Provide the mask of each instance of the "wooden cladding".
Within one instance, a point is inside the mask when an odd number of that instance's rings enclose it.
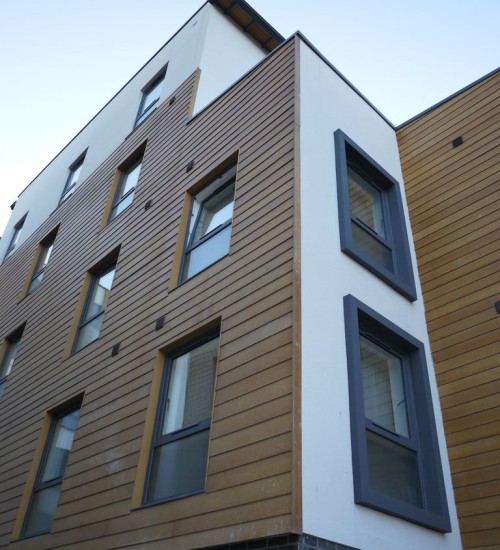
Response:
[[[84,394],[81,416],[66,470],[52,532],[22,542],[22,549],[145,547],[147,541],[179,550],[292,531],[292,481],[293,477],[292,396],[294,205],[295,58],[293,41],[278,50],[241,81],[186,125],[197,75],[188,79],[175,93],[176,102],[165,101],[48,219],[0,270],[3,296],[0,305],[0,339],[27,320],[19,353],[0,404],[0,547],[8,546],[46,413],[78,394]],[[132,496],[139,472],[138,463],[154,371],[159,352],[221,318],[220,346],[205,493],[150,507],[133,509]],[[182,284],[170,284],[186,192],[235,152],[239,150],[230,254]],[[99,339],[67,358],[64,353],[87,271],[120,246],[116,272]],[[101,223],[117,170],[147,139],[141,172],[132,204],[108,226]],[[56,224],[60,227],[48,270],[39,289],[18,302],[20,291],[39,242]],[[118,356],[110,353],[115,343],[121,343]],[[156,320],[163,315],[163,326],[155,330]],[[194,159],[193,169],[186,173],[185,166]]]
[[[398,139],[430,337],[440,395],[463,544],[466,549],[497,548],[500,542],[500,404],[498,396],[500,391],[500,317],[494,306],[500,294],[499,274],[500,270],[500,177],[498,159],[500,139],[500,71],[490,76],[400,129]]]

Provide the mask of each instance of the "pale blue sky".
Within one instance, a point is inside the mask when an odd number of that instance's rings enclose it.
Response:
[[[0,156],[0,234],[10,214],[9,206],[20,192],[88,121],[202,4],[202,0],[84,0],[2,0],[0,4]],[[499,66],[500,52],[500,0],[249,0],[250,4],[286,38],[298,29],[393,123],[399,124]]]

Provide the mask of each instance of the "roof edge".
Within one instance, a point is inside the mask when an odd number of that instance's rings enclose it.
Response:
[[[411,123],[454,98],[477,85],[483,81],[486,80],[500,71],[500,66],[481,77],[448,96],[414,116],[397,126],[395,129],[398,130]]]

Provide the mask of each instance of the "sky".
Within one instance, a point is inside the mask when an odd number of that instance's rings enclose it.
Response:
[[[97,112],[129,79],[203,4],[201,0],[47,0],[0,0],[0,236],[11,214],[10,207],[18,195]],[[500,54],[500,0],[248,0],[252,7],[286,38],[299,29],[320,52],[396,126],[498,67]]]

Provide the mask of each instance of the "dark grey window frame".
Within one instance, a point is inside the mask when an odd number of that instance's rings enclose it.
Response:
[[[354,494],[356,503],[409,521],[440,532],[451,532],[451,528],[434,415],[424,347],[422,343],[351,295],[346,295],[344,299],[344,307],[350,406],[352,458],[353,462]],[[422,507],[385,495],[370,488],[368,477],[367,430],[397,443],[398,436],[373,426],[365,417],[364,407],[360,347],[360,334],[374,341],[404,359],[404,370],[406,390],[416,398],[411,398],[408,408],[408,413],[411,417],[410,426],[416,432],[411,435],[411,444],[415,446],[418,459],[422,498],[423,502]]]
[[[165,498],[154,500],[149,498],[152,468],[155,451],[158,448],[168,444],[211,429],[212,418],[205,419],[192,426],[164,435],[161,434],[162,422],[161,415],[165,409],[172,370],[173,361],[179,357],[193,350],[210,341],[220,337],[220,330],[216,329],[207,333],[202,337],[190,342],[182,347],[176,349],[166,357],[160,389],[160,397],[158,401],[157,406],[153,436],[150,450],[148,466],[143,495],[143,505],[148,506],[179,499],[197,494],[203,493],[205,488],[194,491],[189,491],[173,495]]]
[[[199,194],[205,188],[213,184],[219,177],[223,177],[226,173],[233,169],[235,170],[234,175],[216,189],[200,203],[199,209],[190,235],[189,226],[187,227],[185,241],[179,275],[179,279],[178,283],[180,284],[190,279],[219,261],[228,254],[217,258],[212,263],[208,265],[200,271],[188,277],[184,275],[186,259],[188,254],[214,237],[228,227],[232,226],[234,214],[234,205],[231,219],[217,227],[197,241],[193,243],[195,236],[197,227],[203,212],[204,205],[215,196],[231,185],[236,184],[236,165],[232,165],[225,169],[217,176],[213,178],[204,186],[191,197],[191,201],[188,219],[191,219],[194,203],[195,196]]]
[[[344,253],[356,261],[409,300],[414,302],[417,298],[416,290],[405,219],[400,185],[393,177],[343,132],[339,129],[334,133],[335,143],[337,186],[339,218],[341,248]],[[358,223],[359,227],[373,238],[383,243],[385,247],[391,250],[394,269],[394,273],[355,245],[352,233],[352,223],[357,223],[351,215],[348,185],[348,165],[353,166],[355,170],[362,173],[373,187],[381,191],[383,212],[386,223],[387,239],[383,240],[362,223]]]
[[[72,355],[84,349],[96,341],[99,337],[98,337],[77,350],[76,349],[77,344],[80,332],[84,327],[99,317],[105,315],[106,309],[101,310],[88,319],[84,319],[89,307],[92,294],[98,279],[105,275],[111,271],[116,270],[117,262],[117,256],[111,261],[105,263],[103,267],[95,271],[91,271],[91,277],[92,279],[88,288],[87,293],[77,329],[75,335],[71,353]]]
[[[14,226],[14,233],[13,233],[6,252],[4,256],[3,261],[4,263],[12,254],[16,248],[18,239],[27,217],[27,213],[25,213]]]
[[[7,381],[13,366],[15,362],[15,359],[19,350],[19,347],[25,327],[26,323],[25,323],[20,326],[14,331],[5,338],[6,346],[5,350],[2,356],[0,363],[0,399],[4,392]],[[6,362],[9,355],[8,350],[13,346],[17,347],[16,348],[14,356],[14,361],[8,373],[4,371],[6,371],[7,364]]]
[[[165,79],[168,65],[168,62],[161,70],[157,72],[153,78],[141,89],[142,95],[141,100],[134,124],[134,129],[138,127],[157,109],[160,99],[160,97],[147,106],[144,105],[148,94],[153,90],[155,86]]]
[[[77,169],[82,167],[88,150],[87,148],[83,153],[79,155],[75,161],[69,166],[69,173],[59,202],[59,206],[64,202],[70,197],[71,197],[78,186],[78,182],[80,179],[80,173],[77,180],[74,184],[70,186],[73,174],[75,173]],[[67,194],[72,188],[74,190]]]
[[[27,539],[41,535],[50,532],[50,529],[37,531],[28,535],[24,535],[25,530],[29,519],[33,501],[36,493],[47,488],[62,484],[65,471],[62,476],[42,483],[41,478],[47,461],[51,443],[53,438],[56,426],[57,420],[77,410],[80,410],[82,403],[80,398],[78,400],[67,405],[51,415],[51,421],[49,431],[46,439],[44,443],[44,447],[41,460],[38,469],[36,478],[31,492],[30,499],[23,522],[21,538]]]

